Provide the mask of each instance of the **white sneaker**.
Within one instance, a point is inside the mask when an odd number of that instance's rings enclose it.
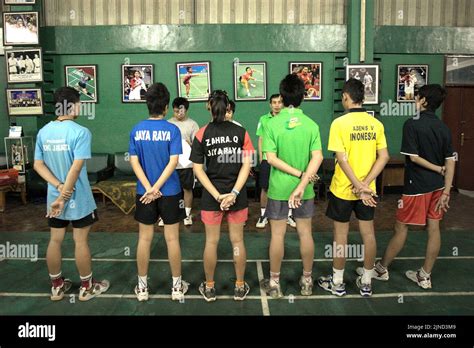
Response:
[[[159,227],[164,227],[164,223],[162,219],[163,218],[160,218],[158,224]]]
[[[189,287],[189,283],[183,280],[181,282],[181,288],[172,288],[172,300],[175,301],[180,301],[184,299],[184,296],[187,292]]]
[[[427,278],[421,276],[420,274],[420,270],[416,271],[409,270],[406,273],[407,278],[411,280],[416,283],[417,283],[417,285],[424,289],[430,289],[432,288],[431,277],[427,277]]]
[[[188,216],[184,219],[184,225],[187,226],[191,226],[193,223],[192,216],[190,215]]]
[[[138,285],[137,285],[134,290],[135,293],[139,302],[146,301],[148,301],[149,297],[149,288],[140,289]]]
[[[256,228],[265,228],[268,223],[268,221],[267,217],[265,217],[261,216],[257,222],[256,224]]]
[[[88,289],[84,287],[80,287],[79,300],[82,301],[87,301],[105,292],[109,289],[110,285],[109,281],[108,280],[104,280],[100,281],[92,280],[92,286]]]
[[[56,287],[52,286],[50,299],[53,301],[58,301],[63,299],[66,292],[67,292],[71,289],[72,285],[72,281],[69,279],[63,277],[63,283],[61,287]]]
[[[287,223],[290,226],[294,228],[296,228],[296,222],[293,217],[292,215],[290,216],[288,216]]]
[[[373,269],[371,278],[374,279],[384,281],[388,281],[389,279],[389,274],[388,269],[385,268],[385,271],[381,272],[377,269],[377,264],[381,262],[379,261],[377,261],[376,265]],[[362,276],[364,272],[363,267],[357,267],[356,270],[357,275]]]

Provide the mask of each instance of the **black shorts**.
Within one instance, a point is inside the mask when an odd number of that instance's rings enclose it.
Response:
[[[183,169],[179,169],[177,170],[182,188],[187,190],[191,190],[194,188],[195,180],[194,173],[192,168],[187,168]]]
[[[172,196],[164,196],[148,204],[144,204],[140,202],[141,195],[136,195],[136,201],[135,220],[146,225],[152,225],[156,223],[161,216],[164,224],[169,225],[177,223],[184,219],[186,216],[184,206],[184,201],[182,197],[182,193]]]
[[[352,211],[354,211],[355,215],[358,220],[366,221],[370,221],[374,219],[375,208],[367,206],[363,204],[362,200],[348,200],[340,199],[330,192],[328,205],[326,212],[326,216],[333,220],[344,223],[349,222],[351,217]]]
[[[268,163],[267,160],[263,160],[260,164],[259,179],[259,184],[262,189],[266,191],[268,190],[269,186],[269,182],[271,167]]]
[[[85,89],[87,87],[86,83],[82,82],[78,82],[78,84],[81,88]]]
[[[50,218],[48,219],[48,223],[49,227],[54,228],[63,228],[67,227],[70,223],[72,224],[73,228],[84,228],[90,226],[99,220],[97,212],[95,209],[92,213],[78,220],[65,220],[54,218]]]

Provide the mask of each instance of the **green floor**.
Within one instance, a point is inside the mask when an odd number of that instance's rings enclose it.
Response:
[[[150,271],[151,299],[146,303],[138,303],[133,294],[136,278],[135,252],[137,233],[110,233],[98,232],[91,234],[90,240],[95,277],[109,279],[112,285],[105,295],[86,303],[75,301],[78,297],[72,297],[53,303],[48,299],[49,283],[44,257],[49,235],[45,233],[0,233],[0,244],[38,244],[40,258],[36,263],[29,260],[11,259],[0,261],[0,315],[87,315],[252,315],[474,315],[474,296],[472,271],[474,267],[474,245],[471,232],[467,231],[443,232],[443,245],[433,275],[433,289],[424,291],[404,277],[405,270],[418,268],[422,264],[426,234],[422,232],[412,232],[405,248],[391,267],[390,282],[374,282],[374,296],[369,299],[360,298],[356,289],[354,268],[360,264],[355,260],[348,261],[345,274],[347,297],[335,298],[315,286],[312,297],[302,298],[299,294],[297,280],[302,271],[299,256],[298,239],[296,233],[287,233],[285,259],[282,269],[282,288],[286,296],[283,300],[275,300],[262,296],[258,287],[259,269],[267,276],[269,272],[268,253],[269,233],[248,233],[245,240],[248,254],[246,280],[251,288],[248,299],[243,302],[236,302],[232,300],[234,275],[231,259],[232,251],[226,234],[222,234],[216,277],[218,301],[207,304],[200,296],[196,288],[203,278],[202,252],[204,244],[204,234],[183,233],[181,240],[183,259],[183,277],[192,284],[184,303],[172,302],[169,298],[170,275],[162,233],[155,236]],[[325,245],[332,244],[331,233],[315,233],[316,259],[313,275],[318,277],[331,271],[331,260],[324,256]],[[72,235],[68,234],[63,247],[63,274],[75,280],[74,295],[78,292],[78,276],[73,259],[73,246]],[[377,236],[379,256],[386,244],[391,233],[379,232]],[[351,232],[349,243],[360,243],[358,232]],[[130,257],[124,254],[130,249]]]

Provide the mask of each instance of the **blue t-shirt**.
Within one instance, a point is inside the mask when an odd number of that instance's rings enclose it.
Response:
[[[91,158],[91,134],[88,129],[70,120],[60,122],[56,121],[50,122],[41,129],[37,136],[35,154],[35,160],[42,160],[56,178],[64,184],[68,173],[72,165],[74,160],[83,160]],[[85,162],[77,179],[71,199],[66,202],[64,210],[57,218],[64,220],[78,220],[92,213],[96,208],[96,204],[93,197],[87,174]],[[47,210],[59,195],[59,191],[53,186],[48,183]]]
[[[152,186],[156,183],[170,160],[170,156],[182,154],[182,143],[180,131],[178,127],[165,120],[144,120],[135,126],[130,134],[129,155],[138,157],[140,164],[148,180]],[[178,172],[175,170],[165,183],[160,190],[163,196],[172,196],[181,193],[181,187]],[[146,191],[139,179],[137,182],[137,194],[143,195]]]

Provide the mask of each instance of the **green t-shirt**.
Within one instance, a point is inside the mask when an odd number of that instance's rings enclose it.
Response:
[[[302,110],[297,108],[292,109],[284,108],[278,116],[267,121],[264,128],[263,146],[262,147],[263,152],[271,152],[276,153],[277,157],[291,166],[301,171],[305,171],[311,158],[311,151],[322,150],[319,130],[319,126],[314,121],[304,114]],[[300,179],[277,169],[273,166],[271,169],[268,197],[274,200],[279,200],[286,201],[299,183]],[[312,199],[315,195],[312,185],[308,185],[305,190],[303,197],[304,200]]]
[[[264,134],[264,129],[267,122],[274,117],[271,112],[268,113],[260,117],[257,127],[256,135],[263,138]],[[266,160],[266,156],[264,152],[261,159]]]

